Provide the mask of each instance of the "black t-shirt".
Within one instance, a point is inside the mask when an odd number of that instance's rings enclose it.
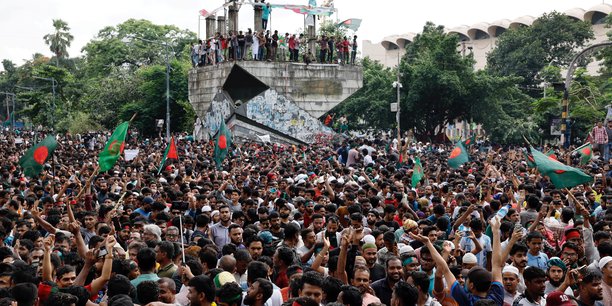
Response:
[[[241,34],[237,36],[238,41],[238,45],[242,47],[243,46],[245,45],[245,36]]]
[[[386,274],[385,267],[377,263],[375,263],[375,265],[371,268],[370,269],[370,281],[373,282],[378,281],[376,280],[382,279],[386,277]]]

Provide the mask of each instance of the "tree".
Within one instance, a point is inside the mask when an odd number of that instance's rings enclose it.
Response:
[[[53,26],[56,32],[48,34],[43,37],[47,45],[49,45],[50,50],[55,54],[56,58],[56,65],[59,66],[59,59],[69,57],[68,53],[67,48],[70,47],[72,40],[73,42],[74,37],[70,34],[68,24],[64,21],[60,19],[53,19]]]
[[[455,35],[445,34],[443,26],[437,26],[429,22],[424,27],[422,33],[416,36],[413,43],[408,45],[406,56],[401,60],[400,69],[402,76],[401,82],[403,85],[401,105],[401,119],[402,129],[408,129],[413,128],[417,137],[432,138],[442,132],[439,128],[456,119],[463,119],[468,120],[472,111],[477,108],[482,99],[474,99],[478,94],[473,91],[478,88],[473,67],[474,61],[471,56],[463,57],[455,51],[459,38]]]
[[[394,114],[390,112],[390,103],[395,101],[394,91],[392,87],[392,83],[395,79],[395,74],[392,69],[386,68],[381,64],[367,57],[362,60],[363,72],[363,87],[346,100],[340,104],[330,112],[336,112],[341,115],[346,115],[350,129],[357,129],[369,128],[386,129],[394,126],[395,118]]]
[[[553,65],[561,67],[566,67],[578,50],[594,37],[590,24],[584,21],[579,21],[557,12],[542,15],[530,27],[521,27],[506,30],[499,38],[494,49],[487,55],[487,68],[496,75],[509,76],[519,76],[523,78],[521,85],[527,89],[532,88],[540,84],[542,80],[538,74],[546,65]]]

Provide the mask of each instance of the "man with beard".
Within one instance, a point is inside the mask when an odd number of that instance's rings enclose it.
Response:
[[[605,304],[601,302],[603,298],[602,275],[597,269],[588,268],[582,278],[582,280],[579,284],[579,288],[580,294],[577,300],[579,306],[602,306]]]
[[[263,239],[258,236],[252,236],[247,242],[247,248],[252,259],[255,260],[260,259],[258,258],[262,255],[263,249]]]
[[[521,294],[518,292],[519,278],[519,272],[517,268],[513,266],[508,265],[503,268],[502,273],[503,282],[505,294],[504,292],[504,304],[512,305],[513,301]]]
[[[557,257],[553,257],[549,259],[547,273],[548,280],[545,285],[545,294],[549,294],[549,293],[554,291],[558,291],[565,278],[565,272],[567,271],[567,267],[561,259]],[[571,288],[568,287],[564,292],[566,295],[573,296],[573,292]]]
[[[249,306],[264,306],[265,302],[272,296],[273,291],[273,287],[271,282],[263,278],[259,278],[249,286],[247,292],[246,296],[244,297],[243,304]]]
[[[229,206],[223,204],[219,209],[220,217],[220,221],[212,226],[211,226],[209,231],[210,239],[214,242],[217,247],[220,252],[222,247],[230,242],[229,235],[229,227],[231,223],[230,219],[231,215]]]
[[[315,234],[311,228],[306,228],[301,231],[301,237],[304,245],[296,249],[297,254],[300,258],[300,262],[303,267],[309,267],[313,264],[314,259],[313,255],[315,251],[316,242],[316,238]]]
[[[370,271],[367,267],[360,265],[354,267],[354,276],[351,281],[351,285],[355,286],[360,290],[362,297],[362,306],[366,306],[372,303],[376,303],[377,304],[381,303],[380,299],[371,293],[374,293],[373,289],[370,286]]]
[[[313,299],[317,304],[321,304],[323,293],[322,284],[323,286],[323,279],[320,273],[314,271],[310,271],[303,274],[301,282],[301,286],[298,292],[298,297],[307,297]]]
[[[288,204],[280,205],[279,203],[279,212],[281,224],[281,228],[283,228],[284,229],[286,225],[290,222],[291,222],[290,217],[291,210]],[[277,202],[281,200],[284,201],[286,201],[282,199],[279,199]]]
[[[152,211],[151,206],[154,202],[153,198],[149,196],[147,196],[142,199],[142,206],[134,210],[134,213],[138,213],[143,217],[147,219],[149,219],[151,212]]]
[[[210,306],[215,299],[216,293],[215,287],[212,280],[208,276],[204,275],[198,275],[189,280],[188,285],[188,297],[191,306]]]
[[[395,257],[389,257],[386,262],[386,278],[381,279],[376,281],[372,283],[372,288],[383,304],[387,305],[391,305],[391,300],[395,284],[399,282],[403,279],[403,271],[401,262],[399,258]]]
[[[511,265],[515,267],[519,270],[519,279],[518,292],[522,293],[525,289],[525,283],[523,277],[523,273],[527,265],[528,260],[527,259],[527,255],[528,249],[526,245],[522,243],[518,243],[513,245],[510,251],[510,257],[512,262]]]
[[[380,221],[379,212],[375,210],[370,210],[367,214],[367,227],[371,229],[373,231],[377,229],[376,223]]]
[[[273,236],[278,238],[279,239],[284,239],[284,225],[281,220],[279,213],[275,212],[271,212],[269,216],[270,223],[270,227],[269,231],[271,232]],[[288,213],[286,213],[286,217],[288,218]]]
[[[515,299],[512,305],[515,306],[542,306],[546,305],[545,297],[545,293],[546,272],[538,267],[530,266],[524,270],[523,275],[525,282],[526,287],[525,292]]]
[[[385,268],[377,262],[377,246],[371,243],[365,243],[362,248],[362,255],[366,261],[367,268],[369,268],[370,273],[370,280],[373,282],[383,279],[385,276]]]
[[[339,223],[337,218],[335,216],[331,216],[327,218],[327,222],[326,229],[316,234],[316,241],[323,241],[323,237],[329,239],[330,245],[330,249],[332,250],[338,247],[341,240],[341,234],[337,231]]]
[[[243,244],[243,229],[237,224],[231,224],[228,229],[229,232],[230,242],[235,245],[238,249],[244,249],[245,247]]]
[[[577,268],[578,264],[577,264],[579,257],[579,247],[575,243],[569,242],[565,242],[567,243],[564,243],[561,249],[561,259],[565,264],[565,265],[571,269],[573,269]]]
[[[603,296],[603,303],[607,305],[612,305],[612,256],[606,256],[601,258],[598,264],[599,267],[602,272],[603,276],[602,280]]]

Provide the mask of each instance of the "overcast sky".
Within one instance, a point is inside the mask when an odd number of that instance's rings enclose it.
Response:
[[[116,25],[130,18],[147,19],[157,24],[172,24],[198,33],[198,10],[205,9],[210,11],[222,4],[224,0],[108,0],[101,1],[64,0],[0,0],[0,11],[3,15],[0,19],[0,59],[9,59],[20,65],[37,52],[52,56],[43,39],[44,35],[53,31],[52,19],[62,19],[69,24],[74,40],[69,51],[70,56],[80,55],[81,48],[105,26]],[[411,0],[334,0],[338,13],[333,19],[362,18],[363,22],[357,34],[360,38],[378,42],[385,36],[410,32],[419,32],[427,20],[450,27],[474,24],[480,22],[490,22],[500,19],[512,19],[525,15],[539,16],[543,13],[555,10],[561,12],[576,7],[587,10],[596,5],[601,4],[603,0],[466,0],[462,1],[452,0],[425,1]],[[303,16],[292,12],[278,9],[272,12],[271,26],[281,32],[292,32],[303,27]],[[253,26],[253,8],[247,5],[241,9],[239,25],[242,30]],[[273,3],[284,4],[307,4],[309,0],[269,0]],[[201,33],[205,32],[202,20]],[[324,0],[317,0],[320,5]]]

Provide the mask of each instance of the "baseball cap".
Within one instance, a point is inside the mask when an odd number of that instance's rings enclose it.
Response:
[[[547,305],[566,306],[570,306],[574,305],[571,299],[567,295],[562,292],[558,291],[552,291],[554,292],[550,292],[546,298],[546,303]]]

